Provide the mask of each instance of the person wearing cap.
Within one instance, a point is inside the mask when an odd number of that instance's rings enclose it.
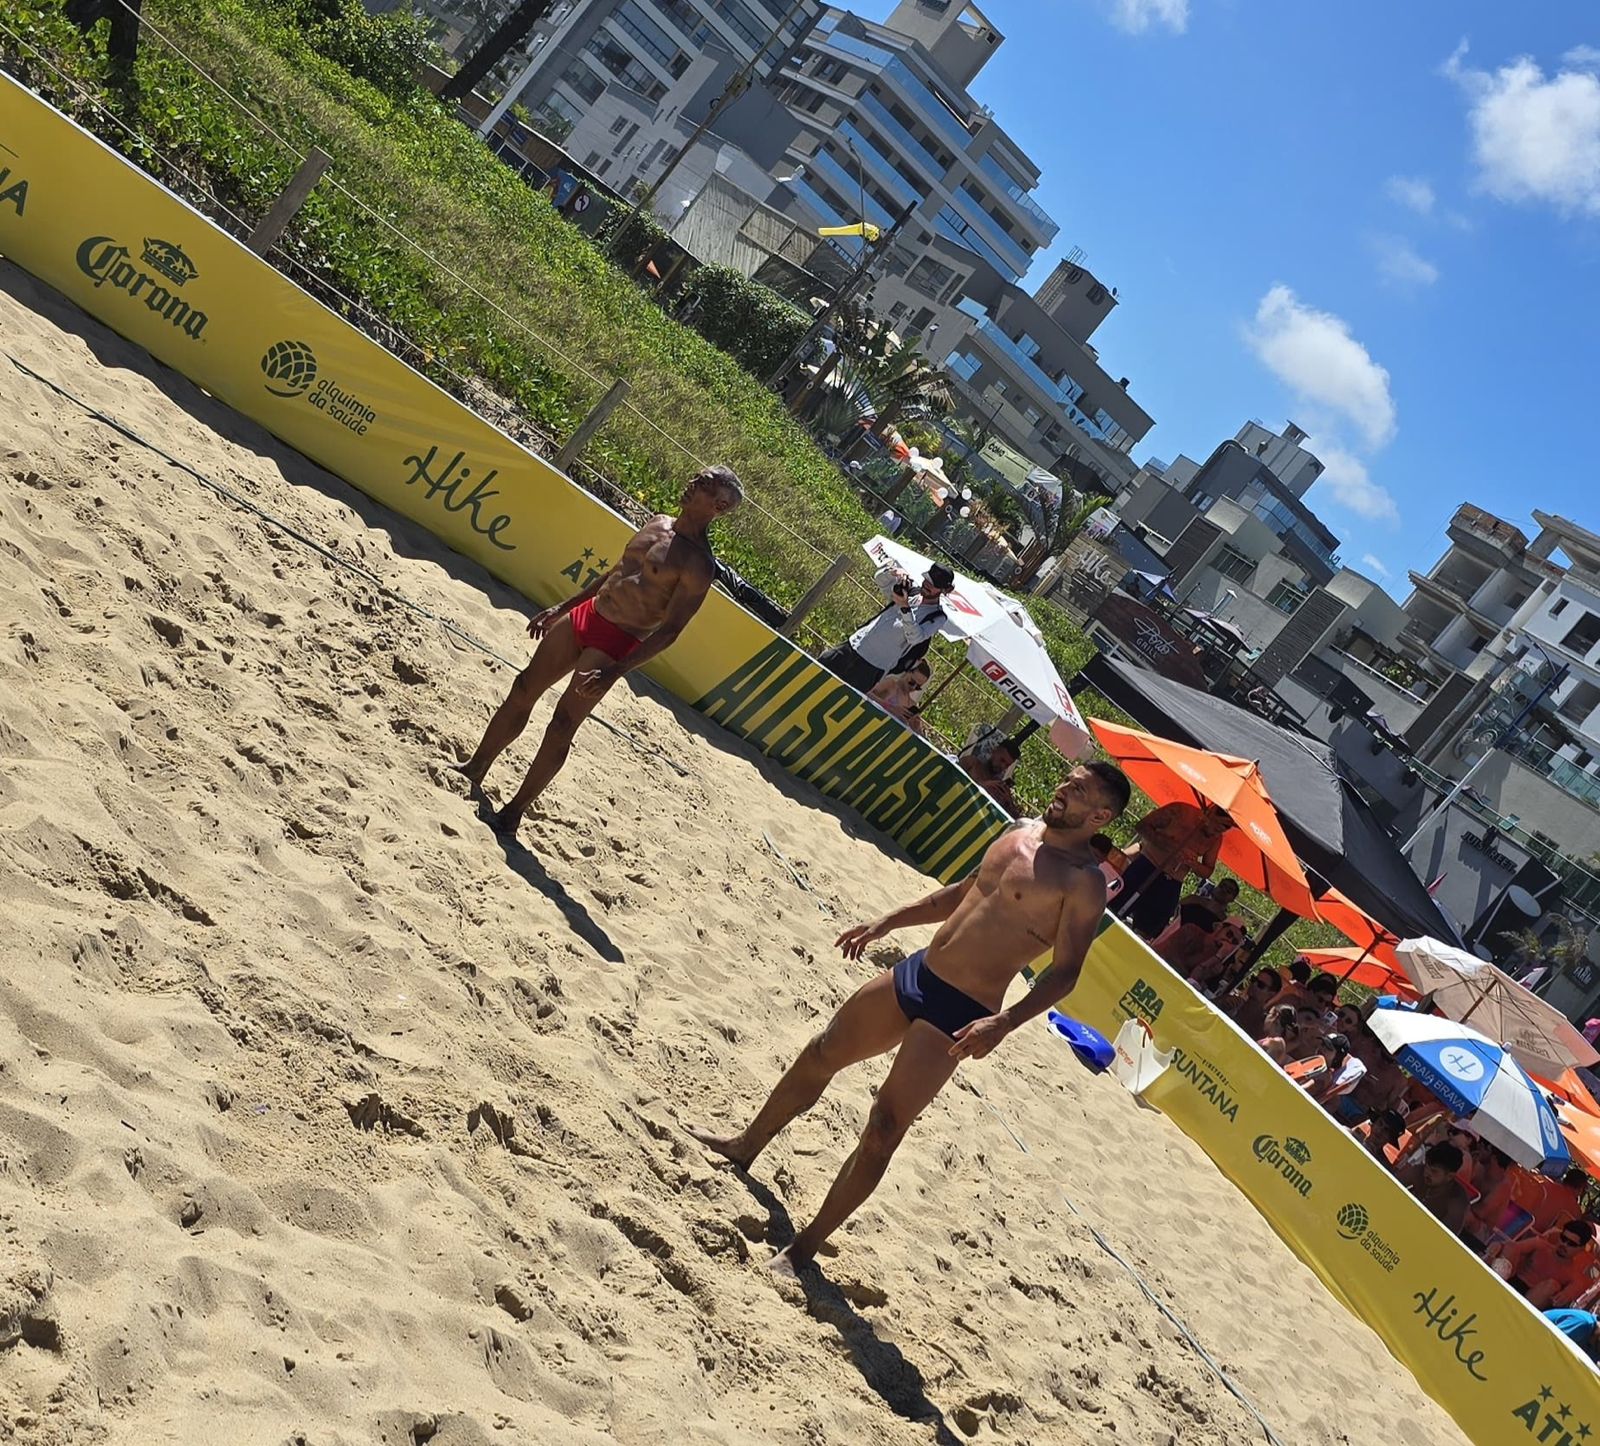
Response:
[[[889,596],[889,605],[842,643],[820,654],[819,661],[842,680],[866,694],[912,650],[924,647],[947,621],[941,598],[955,586],[954,573],[942,563],[933,563],[915,593],[909,576],[892,565],[877,572],[877,583]]]

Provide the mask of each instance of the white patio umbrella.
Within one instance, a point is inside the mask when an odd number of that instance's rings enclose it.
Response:
[[[1545,1078],[1553,1078],[1569,1068],[1595,1064],[1600,1054],[1560,1012],[1489,962],[1436,940],[1419,938],[1400,941],[1395,950],[1399,962],[1420,993],[1432,995],[1435,1008],[1449,1019],[1459,1021],[1503,1044],[1526,1069]]]
[[[1048,728],[1051,744],[1068,759],[1086,757],[1092,749],[1092,736],[1046,650],[1041,637],[1021,604],[979,581],[956,572],[954,587],[943,597],[947,634],[967,641],[967,661],[1025,713]],[[918,578],[925,574],[932,560],[886,537],[878,536],[863,545],[876,567],[894,566]]]
[[[1458,1117],[1466,1118],[1483,1138],[1526,1167],[1559,1176],[1571,1162],[1570,1151],[1549,1100],[1509,1051],[1477,1030],[1452,1020],[1407,1010],[1378,1010],[1368,1019],[1369,1028],[1403,1070],[1420,1080]]]

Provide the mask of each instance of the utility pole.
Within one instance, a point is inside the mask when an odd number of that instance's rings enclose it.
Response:
[[[616,255],[623,238],[631,229],[642,211],[652,203],[662,186],[689,152],[732,102],[744,94],[757,67],[765,56],[768,49],[794,17],[806,4],[808,0],[793,0],[792,4],[751,57],[730,80],[725,88],[709,108],[707,115],[673,156],[661,173],[635,204],[622,224],[613,235],[607,249],[610,254]]]
[[[873,262],[888,249],[894,238],[910,218],[918,203],[914,201],[906,205],[887,232],[882,233],[876,242],[864,245],[861,257],[856,266],[835,291],[830,301],[782,363],[767,379],[768,388],[776,388],[818,339],[834,313],[852,298],[867,277]]]

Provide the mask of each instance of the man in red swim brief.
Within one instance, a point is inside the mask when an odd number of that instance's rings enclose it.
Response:
[[[532,617],[527,631],[541,643],[492,719],[471,758],[455,765],[477,792],[494,760],[522,732],[539,697],[563,677],[572,674],[520,788],[492,820],[497,832],[513,836],[525,812],[564,764],[579,726],[618,678],[659,654],[674,642],[705,599],[715,574],[708,534],[710,524],[742,502],[742,487],[730,468],[713,465],[692,478],[685,487],[678,517],[653,517],[630,541],[616,564],[577,595]]]

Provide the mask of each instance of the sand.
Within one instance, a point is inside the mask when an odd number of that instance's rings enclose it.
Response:
[[[830,952],[838,928],[929,888],[879,837],[649,687],[612,696],[569,767],[513,851],[501,848],[441,761],[476,736],[509,677],[481,655],[84,414],[0,360],[0,1339],[0,1440],[248,1443],[1119,1442],[1208,1446],[1263,1440],[1262,1430],[1085,1227],[1096,1223],[1227,1366],[1285,1443],[1458,1443],[1461,1435],[1174,1127],[1077,1065],[1040,1025],[963,1071],[915,1129],[886,1180],[807,1288],[771,1279],[761,1264],[818,1203],[886,1065],[857,1067],[743,1179],[685,1139],[682,1122],[737,1121],[818,1024],[869,971]],[[501,650],[522,656],[524,608],[483,574],[284,449],[6,264],[0,267],[0,346]],[[509,791],[535,740],[525,737],[490,781]]]

